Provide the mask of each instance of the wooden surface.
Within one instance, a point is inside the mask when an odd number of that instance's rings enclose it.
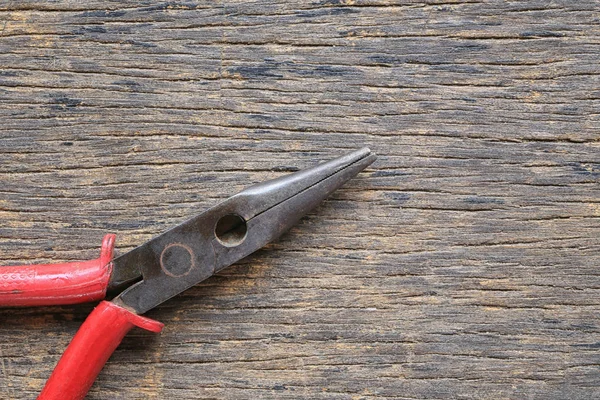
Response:
[[[125,251],[253,183],[322,161],[368,144],[380,159],[279,241],[147,314],[167,324],[161,336],[135,330],[115,353],[90,392],[89,399],[591,399],[600,397],[600,25],[598,1],[315,1],[311,2],[263,1],[175,2],[121,1],[26,1],[0,2],[0,265],[96,257],[104,232],[117,232],[119,251]],[[34,399],[92,305],[0,310],[0,399]]]

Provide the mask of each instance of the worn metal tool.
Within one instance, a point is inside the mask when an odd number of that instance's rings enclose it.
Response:
[[[69,345],[49,379],[38,399],[55,400],[83,399],[107,360],[129,330],[136,326],[154,332],[160,332],[164,324],[140,315],[252,253],[277,238],[330,194],[373,162],[376,158],[369,149],[364,148],[315,167],[252,186],[199,215],[113,260],[114,234],[104,236],[100,259],[69,263],[6,267],[0,267],[0,306],[21,306],[69,304],[103,299],[107,292],[121,292],[111,301],[102,301],[88,317]]]

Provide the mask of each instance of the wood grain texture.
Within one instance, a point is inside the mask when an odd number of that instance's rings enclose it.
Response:
[[[277,242],[147,314],[167,325],[161,336],[134,331],[112,357],[87,398],[92,399],[587,399],[600,398],[600,22],[598,1],[309,1],[50,1],[0,2],[0,264],[96,258],[104,232],[116,232],[119,251],[124,251],[245,187],[368,144],[380,159]],[[0,399],[35,399],[65,347],[94,305],[0,310]]]

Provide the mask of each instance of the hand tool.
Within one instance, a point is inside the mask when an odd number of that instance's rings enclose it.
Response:
[[[252,253],[278,237],[338,188],[373,162],[376,158],[366,147],[315,167],[251,186],[201,214],[173,228],[125,254],[112,260],[115,235],[109,234],[104,237],[100,257],[95,260],[58,264],[0,267],[0,306],[22,306],[68,304],[104,299],[107,292],[121,292],[111,301],[102,301],[87,318],[67,348],[38,398],[42,400],[68,400],[83,399],[107,360],[130,329],[135,326],[154,332],[160,332],[163,327],[162,323],[140,315]]]

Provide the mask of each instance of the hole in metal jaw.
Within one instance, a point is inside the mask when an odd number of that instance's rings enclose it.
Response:
[[[247,225],[245,220],[241,216],[234,214],[228,214],[219,219],[215,227],[215,236],[222,245],[229,247],[233,247],[239,245],[245,240],[247,233]]]

